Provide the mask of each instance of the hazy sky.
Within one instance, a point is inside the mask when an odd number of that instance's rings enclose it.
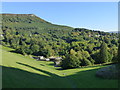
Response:
[[[86,28],[95,30],[108,31],[117,31],[118,29],[118,3],[116,2],[3,2],[2,5],[2,13],[8,13],[25,14],[34,14],[40,17],[45,20],[55,24],[65,25],[75,27]]]

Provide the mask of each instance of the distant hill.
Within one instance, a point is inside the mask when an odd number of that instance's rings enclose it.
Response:
[[[33,14],[9,14],[5,13],[7,14],[3,13],[5,14],[0,14],[0,16],[2,15],[3,20],[2,18],[3,27],[8,26],[10,26],[8,27],[12,29],[23,30],[32,30],[36,31],[37,29],[37,32],[48,32],[48,28],[50,30],[66,30],[68,32],[74,29],[73,27],[62,25],[52,24],[52,23],[45,20]],[[116,33],[119,31],[114,31],[112,32],[108,32],[111,33]],[[85,28],[80,28],[83,29]],[[89,29],[84,29],[87,30]]]
[[[108,33],[118,33],[118,31],[111,31]]]
[[[33,14],[7,14],[3,13],[5,14],[0,14],[1,17],[2,15],[2,29],[3,31],[8,29],[13,30],[21,31],[22,32],[27,31],[28,34],[28,32],[35,33],[47,33],[51,34],[51,32],[56,34],[58,36],[62,36],[64,32],[65,35],[69,35],[72,32],[77,32],[75,31],[79,32],[83,31],[87,33],[89,31],[95,32],[93,33],[95,34],[100,33],[98,34],[105,35],[107,32],[108,34],[108,32],[98,31],[91,30],[83,28],[76,28],[76,30],[74,30],[75,28],[68,26],[62,25],[52,24],[52,23],[45,20]],[[117,31],[112,31],[114,32],[109,32],[110,33],[117,33]],[[82,29],[80,30],[77,29]]]
[[[53,24],[49,22],[48,22],[41,18],[36,16],[37,15],[32,14],[0,14],[1,15],[2,15],[3,21],[2,19],[3,27],[6,26],[8,26],[13,29],[21,29],[32,30],[30,29],[35,30],[43,31],[44,29],[44,33],[45,32],[47,28],[57,30],[59,29],[57,28],[66,30],[70,29],[68,30],[72,29],[71,30],[74,28],[68,26],[60,25]]]

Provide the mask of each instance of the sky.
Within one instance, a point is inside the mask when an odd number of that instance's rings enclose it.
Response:
[[[85,28],[94,30],[107,31],[105,32],[112,31],[117,31],[118,29],[118,3],[116,2],[3,2],[2,5],[2,12],[0,12],[1,13],[6,13],[23,14],[34,14],[39,17],[43,19],[52,23],[61,25],[65,25],[77,28]]]

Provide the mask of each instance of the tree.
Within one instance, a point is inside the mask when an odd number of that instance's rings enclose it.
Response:
[[[25,53],[26,49],[25,51],[26,46],[25,42],[24,44],[19,46],[16,50],[17,53],[20,53],[24,55],[27,53]]]
[[[93,64],[86,58],[83,58],[82,63],[81,61],[81,66],[89,66]]]
[[[36,55],[39,50],[39,45],[35,44],[34,44],[30,46],[30,48],[32,52],[32,54]]]
[[[94,59],[94,64],[100,64],[101,63],[100,54],[99,52],[96,52],[90,56]]]
[[[118,56],[116,54],[114,57],[113,55],[112,62],[113,63],[118,63]]]
[[[46,46],[43,47],[45,48],[40,48],[39,53],[38,51],[39,55],[45,56],[43,57],[47,57],[54,56],[55,55],[55,51],[48,45]]]
[[[62,62],[62,65],[61,65],[63,69],[66,69],[75,68],[79,67],[80,63],[79,59],[78,58],[77,56],[76,58],[76,52],[72,49],[71,49],[69,54],[66,54],[65,58]]]
[[[119,42],[118,53],[117,58],[119,65],[120,63],[120,44]]]
[[[78,58],[80,62],[80,66],[88,66],[94,64],[94,60],[92,59],[87,51],[85,51],[81,50],[83,51],[78,51],[76,55]]]
[[[113,55],[109,52],[108,53],[108,62],[112,62]]]
[[[82,54],[82,56],[86,58],[90,57],[90,55],[88,51],[84,51],[83,49]]]
[[[77,51],[76,57],[77,56],[79,60],[82,60],[83,58],[82,51]]]
[[[106,37],[104,37],[104,41],[105,43],[110,44],[110,39]]]
[[[71,55],[75,55],[77,53],[72,49],[71,48],[70,53]]]
[[[91,65],[94,65],[95,62],[96,61],[91,58],[93,57],[89,57],[89,61],[91,62]]]
[[[86,66],[93,65],[91,64],[95,62],[90,63],[92,62],[88,60],[88,57],[85,57],[86,55],[84,57],[83,53],[84,55],[83,51],[81,52],[82,51],[78,51],[77,54],[77,56],[80,62],[80,66]]]
[[[108,57],[107,45],[104,41],[101,45],[100,51],[100,55],[99,60],[100,58],[100,63],[107,63],[109,58]]]
[[[93,47],[92,43],[91,45],[88,45],[87,50],[89,53],[92,53]]]
[[[116,39],[114,39],[110,42],[113,44],[117,45],[118,43]]]
[[[33,53],[29,46],[27,44],[24,49],[24,51],[27,55],[31,55]]]

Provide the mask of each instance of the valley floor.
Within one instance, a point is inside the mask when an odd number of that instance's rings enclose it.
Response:
[[[118,88],[118,80],[116,80],[102,79],[95,76],[96,71],[100,68],[104,67],[106,66],[97,66],[82,68],[71,69],[65,70],[60,70],[60,67],[54,67],[53,62],[41,61],[36,61],[36,60],[31,58],[28,56],[23,56],[19,54],[14,53],[12,49],[6,47],[2,47],[1,49],[0,47],[0,54],[2,54],[2,61],[0,67],[2,67],[2,87],[5,88]]]

